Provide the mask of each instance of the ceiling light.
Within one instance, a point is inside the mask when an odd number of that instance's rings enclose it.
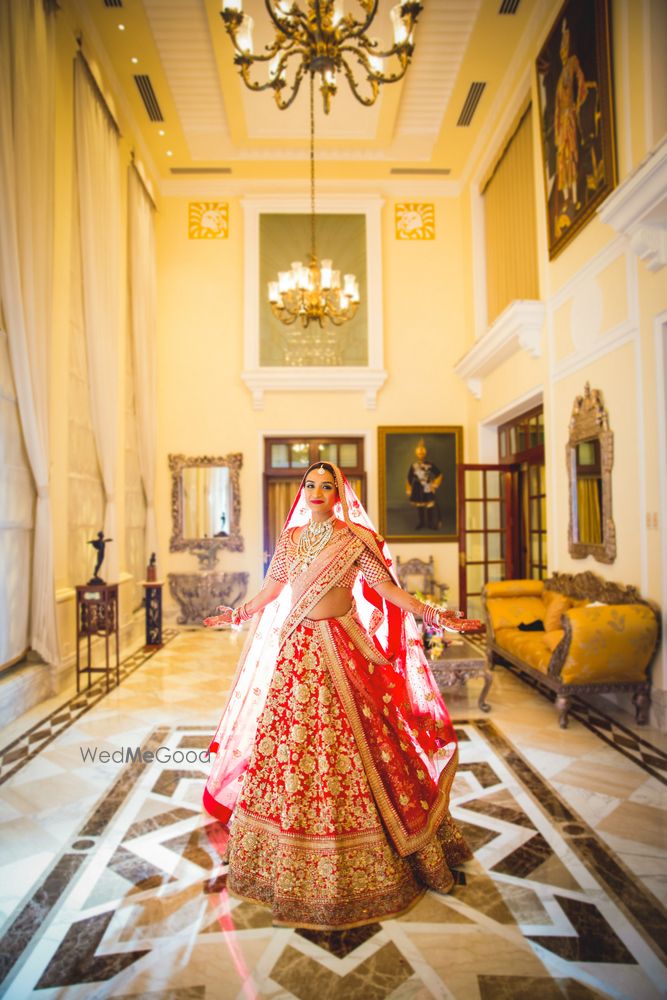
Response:
[[[138,59],[137,57],[133,57],[132,56],[131,61],[133,64],[137,64],[139,60]]]
[[[165,131],[164,129],[160,129],[158,132],[158,133],[160,136],[164,136],[165,135]]]
[[[381,50],[379,42],[366,34],[376,16],[379,0],[356,0],[363,12],[359,21],[350,13],[344,14],[344,0],[263,0],[275,30],[275,39],[257,55],[253,54],[253,18],[243,12],[242,0],[222,0],[221,16],[236,51],[234,60],[247,87],[254,91],[273,89],[276,103],[281,110],[289,107],[295,99],[304,76],[319,73],[325,114],[330,111],[331,99],[337,92],[336,75],[343,72],[356,99],[365,106],[375,104],[381,84],[397,82],[404,76],[411,59],[414,47],[414,26],[423,7],[419,0],[405,0],[396,4],[390,11],[394,43],[385,51]],[[257,64],[267,64],[267,82],[255,82],[250,79],[250,72]],[[364,81],[360,84],[355,76],[355,70]]]
[[[167,150],[166,153],[166,155],[170,157],[173,156],[173,151],[171,150]]]
[[[120,31],[124,31],[125,29],[125,25],[121,23],[118,26],[118,30]]]
[[[289,271],[278,272],[278,280],[268,282],[268,296],[272,312],[283,324],[290,326],[298,320],[305,329],[311,321],[316,321],[322,329],[329,323],[339,327],[355,316],[360,299],[359,285],[355,274],[344,274],[342,283],[340,272],[333,269],[332,259],[319,259],[316,252],[315,229],[315,166],[314,143],[315,120],[314,111],[314,73],[310,77],[310,245],[309,263],[304,265],[301,261],[293,261]],[[326,364],[336,362],[335,343],[322,345],[316,340],[311,346],[318,356],[307,363]],[[302,353],[297,342],[297,353]],[[302,360],[296,364],[306,363]]]

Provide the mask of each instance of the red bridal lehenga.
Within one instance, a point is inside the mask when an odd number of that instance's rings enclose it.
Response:
[[[233,894],[271,907],[274,924],[322,929],[340,929],[396,916],[416,902],[427,888],[447,893],[454,883],[450,868],[472,856],[449,814],[449,797],[457,763],[456,735],[428,665],[414,618],[382,599],[373,586],[393,577],[385,543],[374,531],[347,480],[334,469],[340,500],[334,512],[345,524],[308,567],[300,563],[293,529],[309,519],[302,502],[302,485],[277,546],[268,575],[290,586],[254,620],[231,690],[230,697],[211,748],[217,755],[203,796],[206,809],[226,825],[230,822],[228,887]],[[342,617],[320,620],[307,617],[319,600],[334,586],[354,586],[354,608]]]

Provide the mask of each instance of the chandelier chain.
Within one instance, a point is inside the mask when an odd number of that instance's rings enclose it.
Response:
[[[315,123],[314,98],[314,73],[311,72],[310,77],[310,196],[311,218],[310,222],[311,234],[311,257],[316,258],[315,225]]]

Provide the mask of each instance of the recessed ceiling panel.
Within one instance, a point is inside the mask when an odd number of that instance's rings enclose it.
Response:
[[[228,139],[228,128],[221,88],[203,0],[143,0],[143,4],[190,152],[193,159],[208,159],[225,149]]]

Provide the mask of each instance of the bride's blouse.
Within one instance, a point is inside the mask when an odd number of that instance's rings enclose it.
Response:
[[[291,583],[301,574],[302,566],[297,554],[297,543],[294,537],[295,528],[282,532],[275,550],[275,554],[268,574],[270,578],[281,583]],[[392,579],[385,565],[365,545],[358,558],[349,568],[343,577],[336,583],[337,587],[352,588],[360,572],[370,587],[375,587],[380,583]],[[350,541],[356,536],[345,527],[337,530],[334,536],[344,530]]]

